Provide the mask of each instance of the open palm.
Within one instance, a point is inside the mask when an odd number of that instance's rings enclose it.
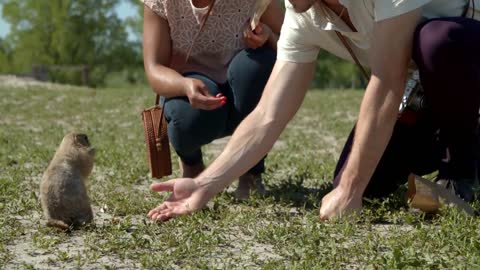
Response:
[[[158,220],[165,221],[173,217],[190,214],[194,211],[203,208],[208,201],[206,194],[206,192],[195,183],[193,179],[189,178],[181,178],[177,179],[173,179],[165,182],[155,183],[150,186],[151,190],[157,192],[172,192],[169,198],[148,213],[148,217],[153,220]]]

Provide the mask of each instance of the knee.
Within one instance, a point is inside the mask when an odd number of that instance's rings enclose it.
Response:
[[[456,57],[459,57],[461,53],[461,45],[464,38],[461,24],[455,21],[445,20],[430,20],[418,26],[415,32],[413,48],[413,58],[417,64],[425,64],[438,65],[444,63],[446,64],[451,61]]]

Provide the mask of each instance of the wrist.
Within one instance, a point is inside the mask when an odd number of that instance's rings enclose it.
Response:
[[[186,77],[182,77],[182,79],[180,81],[180,86],[181,92],[183,96],[188,96],[190,87],[191,79]]]
[[[202,190],[206,196],[210,199],[223,190],[219,185],[218,181],[214,181],[216,180],[211,178],[206,177],[202,177],[201,175],[194,179],[194,183],[196,184],[198,188]]]
[[[349,194],[355,195],[362,196],[368,184],[368,181],[366,181],[359,176],[358,173],[354,173],[350,171],[346,168],[344,172],[342,174],[340,182],[338,185],[339,188],[343,190]]]

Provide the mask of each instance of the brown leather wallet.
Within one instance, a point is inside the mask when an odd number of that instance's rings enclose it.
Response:
[[[167,123],[164,116],[164,109],[159,105],[160,98],[157,94],[156,99],[155,106],[145,109],[142,113],[142,118],[144,130],[146,147],[147,149],[147,159],[149,162],[150,171],[153,178],[159,178],[173,174],[172,173],[171,155],[167,129]]]

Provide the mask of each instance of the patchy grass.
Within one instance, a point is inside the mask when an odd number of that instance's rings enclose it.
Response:
[[[400,192],[383,202],[372,202],[365,208],[361,217],[352,221],[319,222],[317,214],[320,200],[329,189],[335,162],[355,118],[362,92],[358,91],[313,91],[309,93],[300,112],[283,134],[268,157],[265,180],[269,193],[263,197],[255,195],[249,202],[237,203],[228,191],[218,196],[206,209],[192,216],[156,224],[146,218],[147,211],[158,204],[163,197],[147,190],[151,181],[148,176],[140,115],[141,109],[152,104],[153,96],[147,88],[123,89],[90,89],[66,87],[45,88],[40,86],[16,88],[0,87],[0,268],[13,269],[158,269],[211,268],[232,269],[314,269],[443,268],[480,269],[480,220],[457,213],[446,211],[436,217],[428,217],[407,211]],[[67,234],[45,227],[38,196],[40,178],[65,133],[72,130],[86,131],[97,150],[96,166],[90,180],[90,195],[94,207],[96,226]],[[225,139],[205,147],[207,163],[211,161],[224,145]],[[175,163],[174,171],[178,174],[178,167]]]

